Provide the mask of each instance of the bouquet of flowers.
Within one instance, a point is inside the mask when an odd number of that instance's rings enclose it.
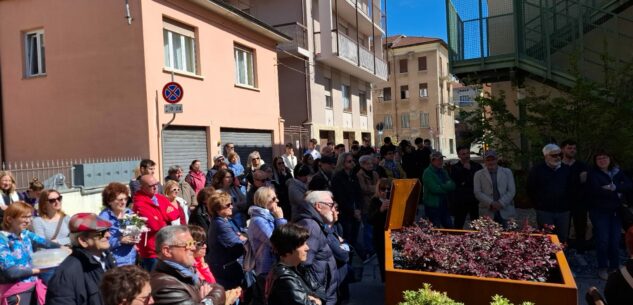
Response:
[[[134,240],[136,244],[140,241],[140,237],[142,233],[149,232],[150,230],[146,225],[147,218],[138,216],[137,214],[125,214],[123,218],[120,221],[121,225],[120,230],[123,236],[131,236]]]

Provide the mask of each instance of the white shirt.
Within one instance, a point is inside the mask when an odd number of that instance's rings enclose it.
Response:
[[[284,165],[287,167],[293,172],[297,164],[297,157],[293,155],[287,155],[285,154],[281,156],[284,162]]]

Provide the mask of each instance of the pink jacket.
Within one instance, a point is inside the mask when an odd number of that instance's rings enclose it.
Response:
[[[190,171],[188,175],[186,176],[185,181],[191,185],[191,186],[194,190],[196,194],[205,187],[206,179],[205,175],[200,171],[194,172],[196,171]]]
[[[8,305],[7,299],[8,297],[19,294],[28,290],[35,287],[35,291],[38,302],[38,304],[45,304],[45,299],[47,287],[43,283],[39,278],[36,282],[21,282],[9,284],[0,284],[0,305]]]

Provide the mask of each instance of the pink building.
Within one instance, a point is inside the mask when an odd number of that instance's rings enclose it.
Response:
[[[280,113],[276,45],[289,39],[268,25],[220,1],[198,0],[129,0],[129,14],[124,1],[76,1],[2,0],[0,4],[0,161],[8,161],[123,156],[148,157],[158,162],[163,172],[171,165],[178,164],[186,168],[193,159],[200,159],[205,166],[213,155],[220,153],[222,143],[234,142],[239,153],[245,154],[257,148],[267,160],[274,153],[280,153],[284,126]],[[173,79],[184,87],[183,110],[166,129],[173,115],[164,113],[165,102],[161,95],[162,87]]]

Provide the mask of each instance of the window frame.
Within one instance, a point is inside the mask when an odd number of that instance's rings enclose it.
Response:
[[[430,128],[430,120],[429,113],[427,112],[420,112],[420,128]]]
[[[404,73],[408,73],[408,59],[401,59],[398,61],[399,65],[399,73],[403,74]],[[403,64],[404,62],[404,65]],[[404,70],[403,68],[404,67]]]
[[[428,83],[419,83],[419,97],[424,98],[428,98]],[[423,94],[423,90],[425,94],[424,96]]]
[[[234,53],[235,75],[235,85],[248,88],[257,88],[257,78],[256,59],[256,55],[255,50],[235,43],[234,48]],[[245,66],[241,67],[238,58],[241,55],[239,53],[248,55],[243,62]],[[243,83],[240,77],[240,68],[244,68],[244,74],[246,77],[246,83]],[[250,61],[250,70],[248,65]]]
[[[325,108],[329,109],[333,109],[332,89],[332,79],[327,77],[324,77],[324,86],[325,104]]]
[[[46,74],[45,51],[45,33],[44,29],[40,29],[36,30],[30,31],[24,33],[24,65],[25,63],[24,70],[24,75],[28,78],[32,77],[45,76]],[[32,38],[34,38],[35,46],[35,50],[37,58],[37,73],[31,73],[33,69],[32,62],[33,55],[31,54],[32,46]]]
[[[391,114],[386,114],[384,117],[384,129],[393,129],[393,123]]]
[[[341,95],[342,99],[341,100],[343,108],[343,112],[352,112],[353,106],[352,108],[351,91],[351,85],[341,84]]]
[[[384,88],[383,89],[383,101],[391,101],[392,99],[392,92],[391,87],[386,87]],[[386,94],[387,92],[389,93],[388,95]]]
[[[409,90],[409,86],[407,85],[401,85],[400,88],[400,99],[402,100],[409,99],[410,97]]]
[[[410,114],[407,112],[400,115],[401,124],[401,128],[410,128]]]
[[[186,74],[199,75],[198,63],[197,40],[195,32],[195,28],[170,19],[163,19],[163,53],[164,59],[163,63],[166,70],[184,73]],[[175,47],[176,40],[182,50],[180,56],[177,56]],[[181,67],[176,67],[178,62],[180,63]],[[180,57],[179,61],[176,58]]]
[[[427,56],[421,56],[419,57],[418,58],[418,71],[424,71],[428,70]]]
[[[368,115],[368,109],[367,96],[365,91],[359,91],[358,95],[359,97],[359,107],[360,115]]]

